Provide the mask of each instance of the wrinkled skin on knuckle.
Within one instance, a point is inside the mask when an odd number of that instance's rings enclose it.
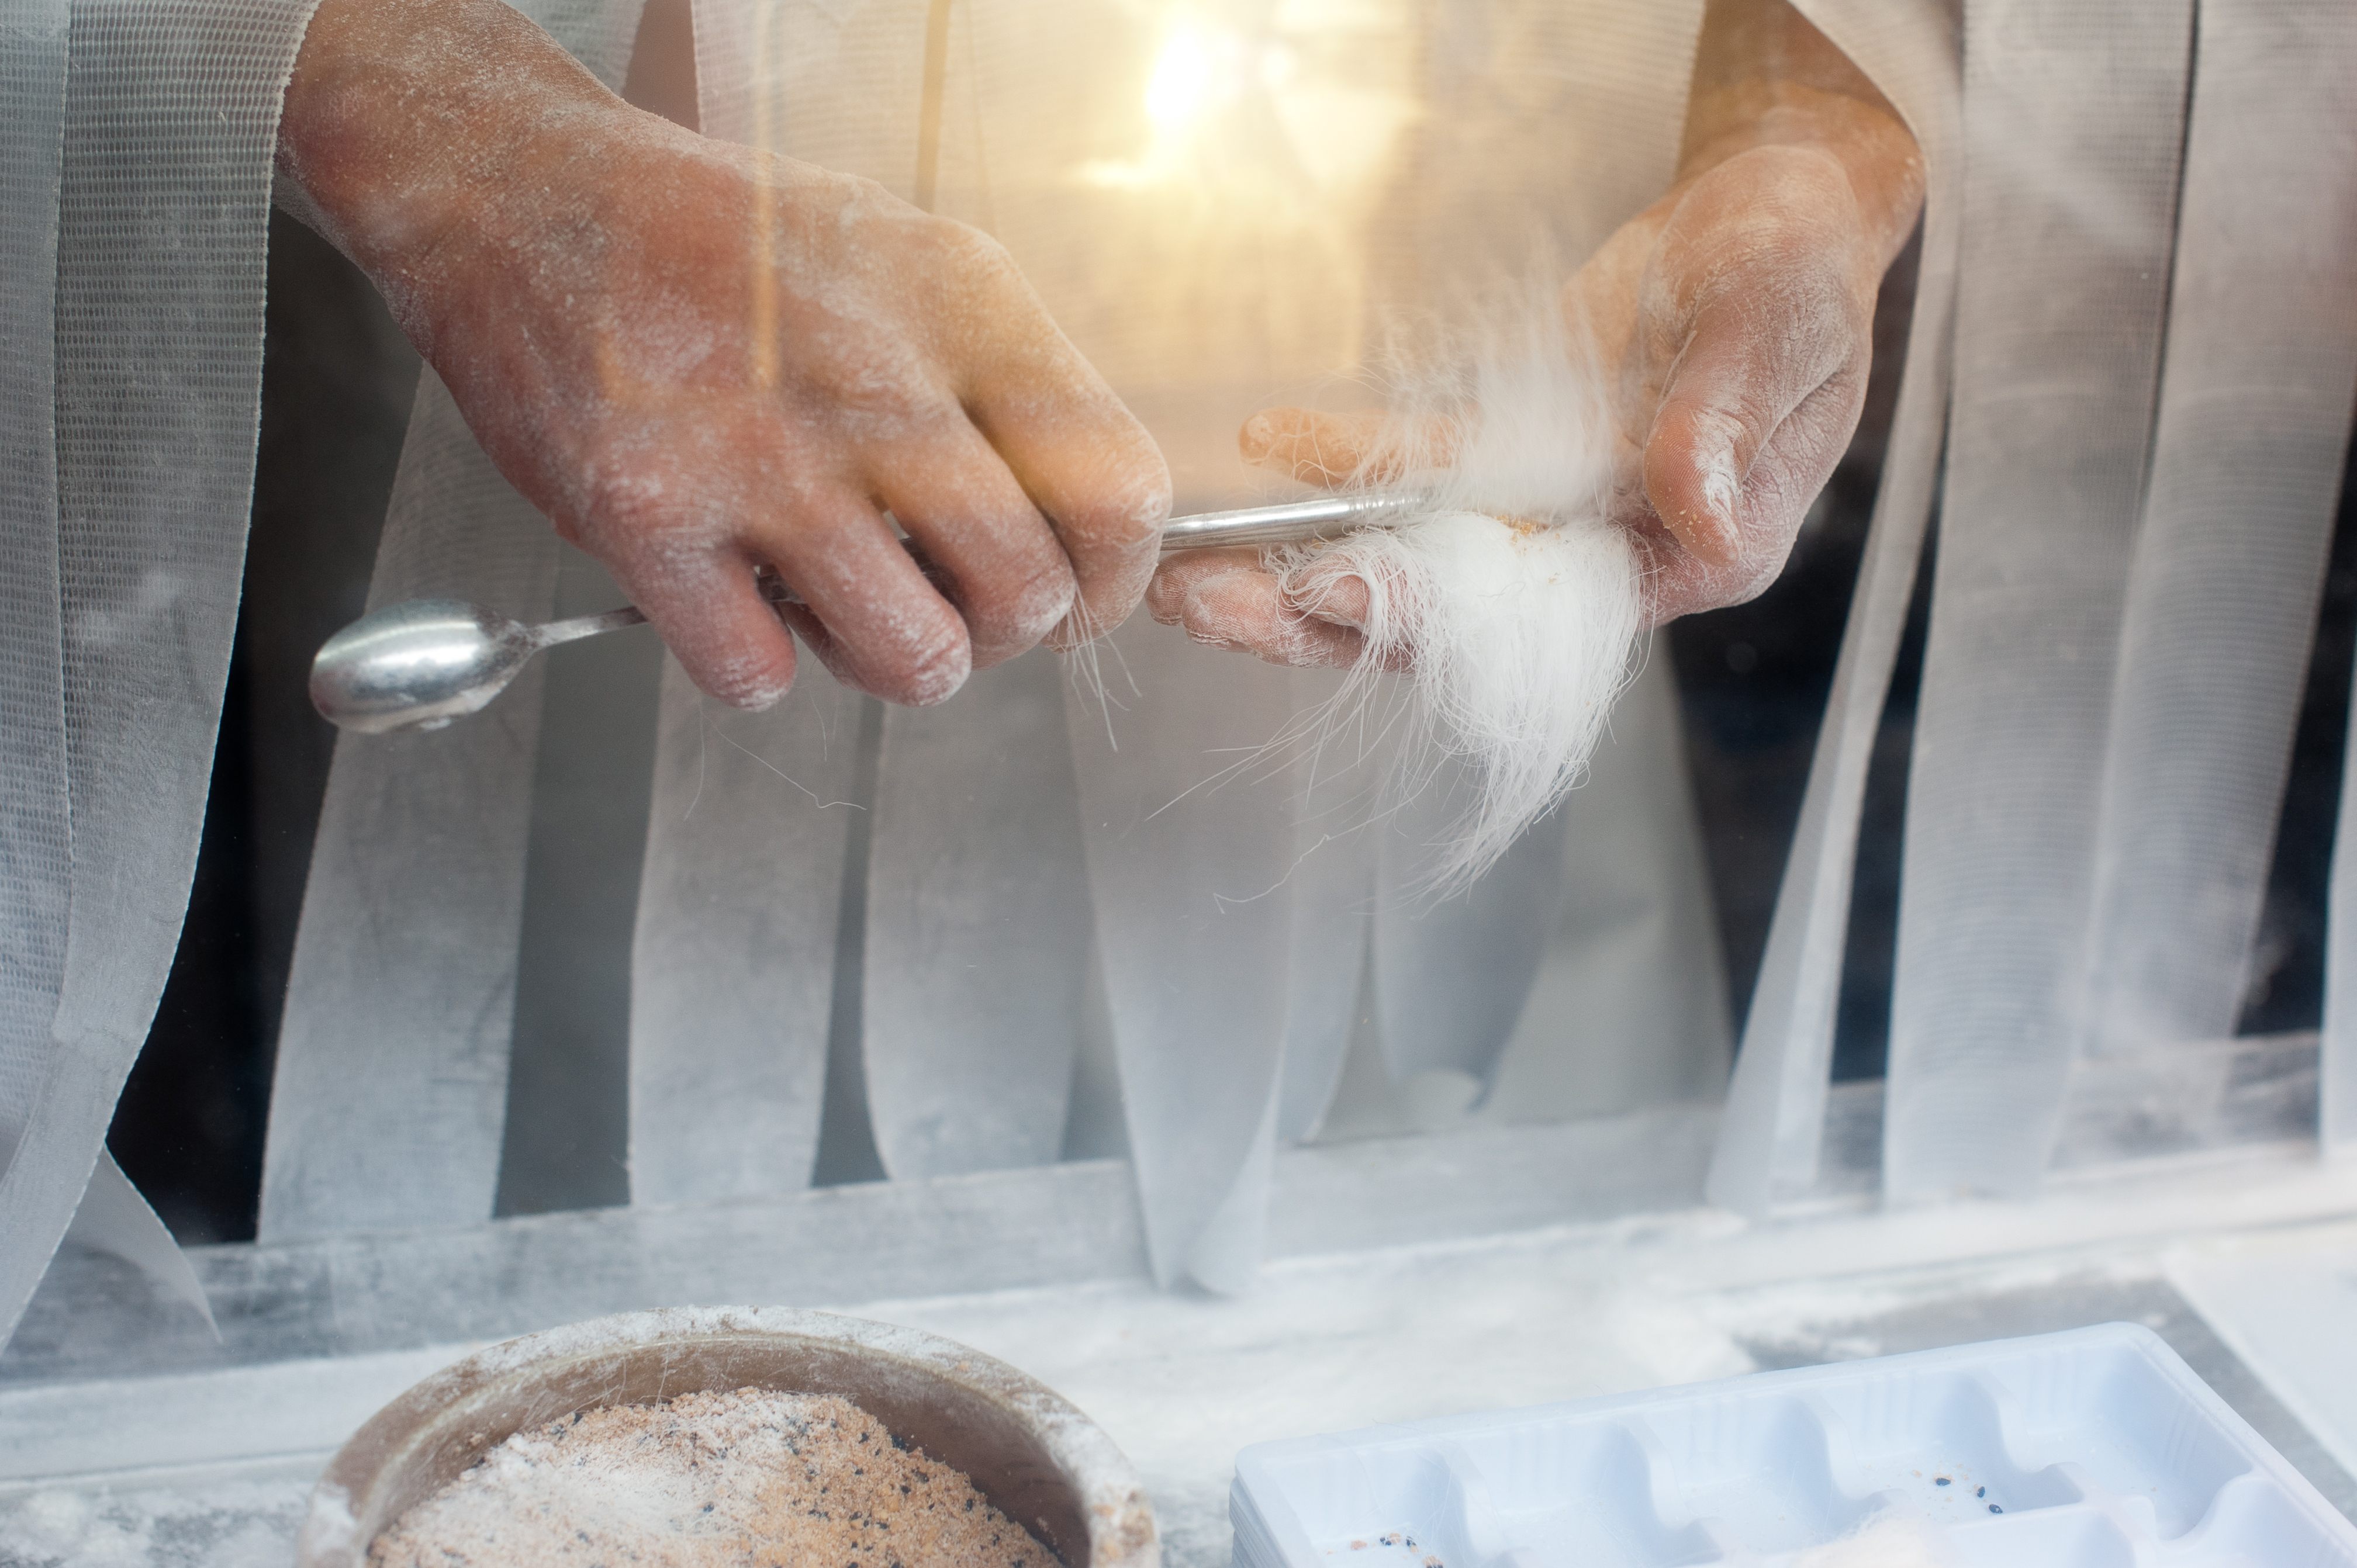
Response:
[[[699,690],[732,706],[755,711],[772,706],[789,693],[794,677],[791,665],[781,669],[776,660],[737,650],[698,660],[685,668]]]
[[[962,586],[956,598],[972,633],[974,667],[979,670],[1005,662],[1038,644],[1068,617],[1078,585],[1067,563],[1058,554],[1042,563],[1022,564],[992,575],[970,589]]]
[[[938,624],[940,617],[910,616],[911,624],[895,628],[892,639],[883,649],[856,650],[852,655],[864,686],[877,695],[908,707],[934,706],[951,697],[964,682],[973,670],[972,648],[963,627],[952,616],[947,626]]]
[[[1842,165],[1817,149],[1767,146],[1730,157],[1626,228],[1569,286],[1566,294],[1609,324],[1616,308],[1634,318],[1620,335],[1599,330],[1621,426],[1616,450],[1614,514],[1639,546],[1657,620],[1745,601],[1761,593],[1780,574],[1807,510],[1846,448],[1862,406],[1878,263]],[[1718,564],[1689,555],[1653,512],[1647,489],[1687,490],[1684,453],[1727,443],[1738,429],[1760,444],[1740,485],[1735,558]],[[1714,371],[1700,381],[1678,381],[1681,397],[1699,399],[1666,427],[1674,447],[1654,450],[1655,422],[1674,378],[1706,343],[1712,348]],[[1652,242],[1632,284],[1631,252],[1650,227]]]

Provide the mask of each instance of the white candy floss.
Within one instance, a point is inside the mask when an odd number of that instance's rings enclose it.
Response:
[[[1372,601],[1361,626],[1367,652],[1318,727],[1340,728],[1368,703],[1381,671],[1412,664],[1415,714],[1395,789],[1426,789],[1447,757],[1468,759],[1479,785],[1426,874],[1435,892],[1461,890],[1582,779],[1617,694],[1629,680],[1645,621],[1639,563],[1625,532],[1608,521],[1615,430],[1591,358],[1549,301],[1490,333],[1471,364],[1440,377],[1409,378],[1389,438],[1369,455],[1361,471],[1433,493],[1430,516],[1390,529],[1365,529],[1322,546],[1293,550],[1279,564],[1291,600],[1314,611],[1345,578],[1363,580]]]

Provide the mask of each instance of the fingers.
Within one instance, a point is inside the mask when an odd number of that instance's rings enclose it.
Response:
[[[1243,424],[1239,435],[1239,450],[1246,463],[1280,471],[1303,482],[1331,489],[1351,479],[1357,472],[1380,433],[1382,417],[1375,414],[1335,415],[1290,406],[1254,413]]]
[[[930,438],[880,453],[875,464],[878,493],[904,529],[922,546],[967,628],[974,669],[988,668],[1028,650],[1066,618],[1078,590],[1074,568],[1054,532],[999,456],[953,407],[942,427]]]
[[[870,500],[845,488],[831,485],[799,492],[783,508],[744,529],[744,547],[774,566],[807,607],[791,621],[831,671],[846,683],[894,703],[920,707],[943,701],[962,685],[972,669],[972,645],[965,623],[926,577]]]
[[[797,666],[792,637],[755,585],[754,564],[733,549],[722,547],[654,559],[617,560],[616,575],[700,690],[734,706],[763,710],[781,699],[791,687]]]
[[[1239,450],[1246,462],[1283,472],[1302,482],[1330,489],[1347,483],[1381,484],[1394,482],[1415,471],[1447,466],[1455,459],[1460,434],[1451,423],[1437,419],[1415,422],[1406,428],[1397,417],[1378,413],[1335,414],[1293,407],[1280,407],[1254,413],[1239,431]]]
[[[1186,552],[1158,571],[1146,596],[1147,607],[1158,622],[1180,626],[1199,643],[1251,653],[1267,661],[1287,666],[1348,668],[1359,662],[1366,649],[1361,632],[1340,619],[1347,593],[1324,596],[1314,611],[1286,598],[1277,576],[1265,567],[1256,550]],[[1353,578],[1343,578],[1359,591],[1355,602],[1363,615],[1366,585]]]
[[[1161,527],[1168,515],[1171,495],[1168,466],[1149,434],[1049,321],[1017,277],[992,303],[1000,325],[974,362],[980,367],[963,392],[967,413],[1052,530],[1068,562],[1073,585],[1069,608],[1048,640],[1052,647],[1066,648],[1116,627],[1135,608],[1156,566]]]

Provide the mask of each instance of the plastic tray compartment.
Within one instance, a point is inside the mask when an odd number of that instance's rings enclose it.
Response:
[[[1253,1445],[1239,1455],[1231,1505],[1238,1568],[1663,1568],[1718,1563],[1779,1568],[1889,1509],[1929,1522],[1935,1555],[1953,1568],[2357,1568],[2357,1530],[2149,1330],[2112,1325],[2048,1336],[1726,1380],[1715,1383]]]

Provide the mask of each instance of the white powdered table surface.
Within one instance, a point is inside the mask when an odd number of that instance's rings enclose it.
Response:
[[[1103,1281],[957,1296],[839,1305],[968,1342],[1046,1380],[1094,1416],[1137,1463],[1157,1499],[1171,1568],[1217,1568],[1230,1561],[1225,1497],[1237,1448],[1267,1438],[1553,1400],[2125,1318],[2153,1326],[2345,1511],[2357,1510],[2357,1484],[2333,1455],[2352,1454],[2357,1370],[2302,1350],[2300,1324],[2263,1311],[2281,1293],[2219,1289],[2239,1248],[2262,1248],[2273,1282],[2357,1277],[2357,1176],[2292,1156],[2061,1186],[2038,1204],[1892,1213],[1847,1211],[1754,1230],[1708,1210],[1534,1230],[1509,1237],[1281,1259],[1244,1298],[1159,1293],[1141,1281]],[[470,1346],[444,1345],[311,1361],[0,1389],[0,1564],[127,1568],[278,1568],[287,1563],[308,1483],[336,1443],[385,1399]]]

